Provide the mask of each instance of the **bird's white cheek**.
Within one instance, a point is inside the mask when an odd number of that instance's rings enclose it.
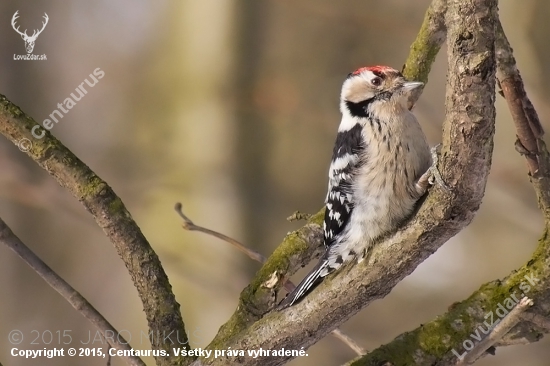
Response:
[[[369,83],[366,81],[359,83],[354,83],[347,86],[343,89],[342,96],[344,100],[350,101],[354,103],[358,103],[372,98],[375,96],[374,91],[369,87]]]

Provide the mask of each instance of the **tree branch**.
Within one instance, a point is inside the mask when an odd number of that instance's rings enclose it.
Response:
[[[322,240],[323,236],[321,226],[324,216],[324,208],[309,219],[306,225],[286,236],[281,244],[275,250],[249,284],[241,293],[237,310],[221,328],[210,345],[211,349],[217,349],[216,343],[223,349],[223,344],[239,333],[243,331],[273,308],[277,292],[286,281],[281,279],[275,287],[265,287],[274,274],[283,278],[287,278],[297,271],[297,269],[305,265],[313,258],[319,257],[324,250]]]
[[[472,336],[482,336],[487,329],[492,327],[498,319],[496,312],[500,305],[510,301],[513,295],[517,298],[520,292],[527,292],[536,305],[532,311],[547,313],[541,305],[550,302],[550,269],[546,264],[550,255],[550,237],[546,228],[532,259],[507,277],[484,284],[464,301],[452,305],[446,313],[412,331],[401,334],[391,342],[347,364],[349,366],[375,366],[384,361],[390,361],[396,365],[414,364],[422,366],[426,365],[451,366],[460,361],[459,356],[464,356],[469,342],[477,341]],[[498,342],[497,347],[516,343],[510,339],[524,338],[528,342],[538,341],[544,333],[550,333],[550,328],[544,328],[545,323],[539,321],[545,317],[531,313],[523,313],[522,318],[534,324],[536,328],[529,326],[524,322],[520,323],[522,327],[519,331],[508,334],[505,340]]]
[[[263,255],[247,247],[238,241],[221,233],[194,224],[192,220],[183,213],[181,203],[175,203],[175,209],[178,214],[183,220],[185,222],[181,225],[185,230],[194,231],[198,231],[215,237],[230,244],[247,255],[252,259],[260,263],[265,263],[266,259]],[[352,338],[348,336],[339,329],[334,329],[331,333],[333,336],[341,341],[353,350],[357,355],[362,355],[366,353],[364,349],[357,344]],[[295,285],[290,280],[286,280],[283,286],[289,293],[295,289]],[[275,273],[273,284],[274,286],[279,279],[279,276]],[[293,218],[298,216],[297,212],[291,216]],[[307,215],[308,219],[311,215]]]
[[[550,161],[546,147],[542,138],[544,132],[536,111],[526,93],[521,76],[517,67],[513,52],[500,22],[497,27],[496,53],[497,57],[497,78],[502,89],[502,94],[505,98],[512,116],[517,132],[516,148],[525,156],[529,170],[531,181],[537,194],[540,208],[543,212],[545,219],[550,219],[550,193],[546,179],[550,173]]]
[[[503,95],[507,102],[517,130],[518,148],[526,158],[530,174],[535,177],[539,169],[538,162],[539,149],[538,151],[537,139],[543,135],[543,130],[537,114],[532,105],[525,92],[522,79],[517,69],[513,51],[506,37],[500,21],[497,28],[497,41],[496,45],[497,53],[497,76]]]
[[[446,0],[433,0],[426,13],[420,30],[415,40],[411,46],[408,57],[403,67],[403,74],[407,79],[421,81],[425,84],[428,82],[428,78],[431,68],[440,49],[445,40],[446,34],[446,27],[444,18],[446,10]],[[417,88],[411,95],[409,99],[409,109],[411,109],[421,95],[423,88]]]
[[[191,231],[198,231],[215,237],[230,244],[235,248],[245,254],[250,258],[260,263],[264,263],[266,260],[265,256],[245,246],[238,241],[221,233],[194,224],[192,220],[185,215],[182,210],[182,205],[179,201],[175,205],[175,210],[182,219],[183,221],[182,227],[186,230]]]
[[[463,358],[457,365],[458,366],[468,365],[472,364],[477,360],[491,347],[508,333],[521,319],[522,313],[527,310],[527,308],[533,305],[533,301],[525,296],[516,305],[490,332],[487,336],[483,339],[470,351]]]
[[[0,218],[0,242],[4,244],[11,249],[34,270],[54,289],[62,296],[79,312],[95,326],[99,330],[111,347],[117,350],[121,350],[132,351],[128,343],[112,325],[91,305],[85,298],[58,275],[21,241],[11,230],[4,221]],[[145,364],[139,357],[133,356],[120,356],[126,360],[127,364],[135,366],[145,366]]]
[[[384,296],[403,278],[447,240],[470,223],[480,204],[490,167],[495,112],[494,108],[495,76],[494,41],[496,14],[496,0],[488,0],[476,5],[472,0],[460,7],[468,16],[460,15],[460,19],[452,19],[455,25],[449,28],[450,35],[449,84],[447,90],[447,117],[444,129],[441,169],[445,180],[453,189],[452,194],[447,194],[436,188],[432,190],[416,216],[401,230],[393,236],[382,241],[373,251],[371,259],[360,264],[347,267],[327,279],[300,303],[286,310],[267,314],[267,310],[275,303],[274,295],[261,287],[273,272],[280,269],[281,258],[278,254],[291,247],[284,241],[241,295],[238,308],[229,323],[224,326],[235,330],[230,332],[221,331],[208,348],[213,349],[257,349],[261,347],[265,349],[294,349],[307,348],[376,299]],[[266,358],[248,359],[225,357],[214,359],[201,359],[201,364],[218,365],[238,362],[244,365],[276,365],[290,358],[283,356]],[[457,0],[453,4],[455,17],[459,17]],[[464,29],[456,29],[462,22]]]
[[[537,304],[547,304],[550,300],[550,270],[547,264],[550,257],[550,238],[549,234],[550,208],[550,156],[541,138],[543,132],[535,110],[526,94],[512,51],[501,26],[497,22],[496,45],[497,77],[502,85],[503,81],[510,86],[506,98],[507,102],[513,104],[510,108],[518,130],[518,137],[524,131],[535,136],[539,151],[536,163],[540,166],[530,178],[539,200],[539,205],[543,213],[546,225],[538,246],[531,259],[522,267],[514,271],[504,279],[483,284],[480,289],[461,302],[454,304],[446,314],[439,316],[434,320],[410,332],[404,333],[391,342],[363,357],[357,359],[347,365],[377,365],[380,360],[389,358],[392,354],[409,355],[421,355],[415,360],[417,365],[431,365],[438,361],[437,366],[455,365],[458,360],[452,349],[460,355],[464,349],[463,342],[470,340],[472,334],[487,321],[487,315],[496,310],[498,306],[523,285]],[[521,314],[522,322],[503,340],[499,342],[499,346],[514,344],[521,338],[526,342],[537,342],[544,334],[550,333],[550,323],[544,306],[536,305],[532,312]],[[517,103],[523,106],[518,108]]]
[[[340,340],[353,350],[356,353],[360,356],[365,354],[367,353],[365,349],[358,345],[353,339],[343,332],[338,327],[331,332],[331,335]]]
[[[57,180],[59,184],[72,193],[93,216],[96,222],[100,226],[111,241],[124,263],[138,291],[148,321],[149,329],[155,333],[163,336],[153,337],[152,344],[153,350],[165,350],[169,356],[156,356],[157,365],[162,366],[191,363],[193,359],[176,357],[170,349],[188,347],[188,341],[180,311],[180,306],[176,301],[167,277],[156,254],[127,210],[121,200],[107,184],[60,142],[48,132],[42,139],[35,139],[31,133],[31,129],[38,124],[4,96],[0,94],[0,132],[15,144],[25,138],[32,141],[32,146],[26,153]],[[185,344],[175,344],[181,339]]]

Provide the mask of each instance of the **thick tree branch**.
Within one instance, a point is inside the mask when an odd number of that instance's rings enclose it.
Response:
[[[451,366],[460,361],[459,356],[464,356],[468,345],[480,341],[472,336],[480,338],[484,336],[486,330],[492,327],[499,319],[496,311],[515,297],[519,299],[521,293],[527,292],[535,304],[533,313],[524,313],[522,317],[527,321],[521,322],[517,331],[509,333],[497,346],[516,344],[519,337],[526,342],[534,342],[540,339],[543,333],[550,333],[550,328],[546,328],[540,320],[543,316],[534,312],[547,313],[546,306],[550,300],[550,269],[546,264],[550,256],[550,237],[546,228],[532,259],[507,277],[484,284],[464,301],[452,305],[446,313],[412,331],[401,334],[391,342],[347,364],[349,366],[374,366],[383,361],[390,361],[395,365],[404,365],[413,364],[422,366],[426,365]]]
[[[198,231],[208,235],[210,235],[228,243],[254,260],[262,264],[265,264],[266,259],[263,255],[247,247],[237,240],[216,231],[196,225],[188,216],[183,213],[181,203],[175,203],[175,209],[178,214],[184,221],[182,225],[183,228],[190,231]],[[339,329],[334,329],[331,333],[333,336],[341,341],[359,355],[362,355],[366,353],[364,349],[357,344],[352,338],[348,336]],[[283,286],[289,292],[293,291],[296,288],[292,281],[286,280]],[[273,280],[269,286],[274,286],[279,281],[279,277],[276,273],[272,278]],[[291,218],[298,217],[298,211]],[[311,215],[307,215],[308,219]]]
[[[308,218],[308,222],[303,228],[288,235],[256,276],[257,280],[248,286],[241,295],[239,309],[257,308],[261,311],[241,311],[237,310],[226,324],[222,327],[211,345],[221,344],[261,317],[250,313],[264,314],[268,311],[273,300],[269,299],[273,296],[272,291],[266,291],[259,286],[267,280],[271,274],[276,272],[282,276],[290,276],[301,266],[305,265],[311,260],[322,253],[322,233],[321,226],[325,210],[323,207],[318,213]],[[423,32],[417,39],[417,45],[411,48],[411,53],[404,67],[404,75],[411,80],[427,80],[427,75],[435,59],[436,54],[444,40],[445,34],[445,28],[443,18],[446,4],[445,0],[434,0],[427,12],[422,26]],[[428,43],[423,47],[420,40],[424,40]]]
[[[495,75],[494,40],[496,18],[496,0],[460,2],[456,0],[450,2],[455,9],[447,24],[455,23],[453,27],[449,27],[449,66],[449,84],[447,90],[447,118],[444,127],[442,158],[443,177],[453,190],[452,194],[448,195],[438,189],[433,189],[416,216],[401,230],[393,236],[384,240],[374,249],[371,259],[355,266],[349,266],[330,277],[300,303],[284,311],[266,314],[266,308],[275,303],[273,296],[260,287],[280,267],[275,263],[281,263],[281,258],[275,254],[270,257],[251,284],[241,295],[239,306],[230,323],[224,326],[233,329],[231,333],[222,331],[210,345],[209,349],[257,349],[261,346],[265,349],[297,349],[310,346],[375,299],[385,296],[394,286],[447,240],[470,223],[481,202],[490,166],[495,113],[494,107]],[[216,359],[201,360],[202,364],[219,365],[238,362],[245,365],[278,365],[289,357],[276,357],[251,359],[221,357]],[[284,242],[276,251],[283,251],[290,246]],[[258,306],[258,292],[263,294],[262,306]]]
[[[496,40],[497,76],[502,86],[503,81],[510,87],[505,95],[518,130],[518,137],[525,132],[527,138],[536,138],[539,153],[535,162],[539,167],[530,178],[539,200],[539,204],[545,219],[546,225],[537,249],[527,264],[516,270],[506,278],[485,284],[467,299],[452,306],[449,312],[422,326],[413,331],[402,334],[389,344],[383,346],[369,354],[354,361],[348,365],[373,365],[392,354],[408,355],[419,354],[423,356],[416,360],[418,365],[433,365],[436,360],[438,366],[455,365],[459,360],[452,351],[454,349],[460,356],[464,352],[464,342],[472,341],[471,336],[480,327],[487,328],[484,324],[487,320],[486,316],[497,309],[511,294],[522,291],[521,284],[528,285],[529,295],[535,301],[535,309],[531,312],[522,314],[523,321],[496,345],[501,346],[516,344],[518,339],[525,343],[538,341],[545,334],[550,333],[550,322],[546,305],[550,302],[550,269],[547,264],[550,259],[550,237],[547,232],[550,221],[550,158],[545,145],[541,138],[543,131],[535,111],[527,96],[510,46],[500,24],[498,22]],[[429,347],[421,347],[425,343]]]
[[[0,243],[4,244],[11,249],[34,270],[54,289],[62,296],[79,312],[95,326],[101,333],[111,347],[117,350],[123,350],[130,351],[131,349],[128,343],[120,334],[78,291],[73,288],[47,265],[16,236],[0,217]],[[125,359],[127,364],[135,366],[145,366],[145,364],[139,357],[133,356],[120,356]]]
[[[37,123],[4,96],[0,94],[0,132],[15,144],[25,138],[32,142],[32,146],[26,153],[57,180],[59,184],[71,192],[93,216],[96,222],[103,230],[114,246],[127,268],[140,296],[148,322],[150,331],[161,336],[153,337],[152,348],[169,351],[167,357],[156,357],[157,365],[162,366],[187,364],[193,360],[176,357],[170,349],[187,347],[188,340],[179,308],[166,275],[158,257],[125,207],[123,203],[110,187],[71,152],[48,132],[42,139],[33,138],[31,130]],[[187,344],[177,344],[179,339]]]
[[[275,274],[283,278],[287,278],[309,262],[313,258],[318,257],[323,251],[321,224],[324,216],[324,209],[313,215],[303,227],[287,235],[282,242],[267,260],[251,282],[241,293],[237,310],[231,317],[220,329],[218,333],[210,345],[211,349],[223,348],[223,344],[239,333],[243,331],[273,308],[276,300],[276,293],[285,282],[281,279],[275,287],[264,287]]]

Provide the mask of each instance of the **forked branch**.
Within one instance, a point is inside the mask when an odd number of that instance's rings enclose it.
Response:
[[[32,148],[25,153],[55,178],[57,182],[77,198],[92,215],[98,225],[111,241],[130,274],[142,302],[150,330],[155,334],[163,335],[152,339],[152,350],[165,350],[165,356],[156,356],[157,366],[171,366],[177,363],[183,365],[193,362],[193,357],[183,358],[175,356],[172,349],[189,347],[179,305],[176,301],[170,283],[157,255],[122,202],[109,185],[98,176],[58,140],[48,132],[40,140],[33,138],[31,129],[38,124],[4,96],[0,94],[0,132],[15,144],[25,138],[33,141]],[[181,340],[182,344],[178,344],[174,339]]]
[[[235,239],[234,239],[223,234],[201,226],[195,225],[191,219],[182,212],[182,204],[178,202],[175,205],[175,209],[178,214],[183,220],[182,228],[191,231],[198,231],[215,237],[230,244],[247,255],[252,259],[263,264],[267,259],[261,254],[247,247],[243,244]],[[341,341],[359,355],[363,355],[367,352],[361,347],[350,337],[344,333],[340,329],[336,329],[331,332],[333,336]],[[289,292],[294,290],[295,286],[291,281],[287,279],[283,286]],[[273,278],[273,284],[274,286],[279,279],[276,274]],[[311,215],[307,215],[308,219]]]

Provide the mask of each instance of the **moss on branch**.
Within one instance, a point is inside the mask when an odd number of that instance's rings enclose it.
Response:
[[[415,40],[411,45],[409,54],[403,68],[403,74],[408,79],[421,81],[427,83],[431,67],[446,37],[446,29],[444,19],[444,14],[446,10],[446,0],[434,0],[431,4],[426,13],[421,27]]]
[[[346,365],[351,366],[375,366],[388,362],[395,366],[422,365],[433,365],[436,360],[439,365],[453,364],[457,359],[453,349],[460,355],[465,352],[463,342],[471,338],[470,334],[475,334],[477,328],[481,325],[486,329],[484,322],[489,321],[487,314],[493,313],[494,322],[499,318],[495,313],[498,308],[506,303],[505,299],[521,298],[520,294],[528,290],[525,294],[534,300],[535,304],[547,303],[550,296],[550,268],[546,264],[550,255],[550,238],[547,227],[533,256],[526,264],[503,279],[489,282],[483,285],[464,301],[452,305],[448,312],[423,325],[412,331],[404,333],[388,344],[384,345],[364,356],[359,357]],[[530,334],[522,334],[522,336],[531,340],[539,340],[543,333],[533,328],[529,328]]]
[[[444,18],[446,7],[446,0],[433,0],[426,12],[423,22],[415,40],[411,45],[409,54],[403,68],[403,75],[409,80],[415,80],[423,82],[425,85],[428,81],[428,78],[431,68],[442,45],[445,40],[446,34],[446,28]],[[422,93],[422,89],[417,89],[411,95],[409,99],[409,109],[411,109]]]
[[[4,96],[0,94],[0,132],[17,145],[23,139],[28,139],[31,143],[30,149],[26,153],[40,166],[53,176],[59,184],[72,193],[93,216],[96,222],[103,230],[112,243],[126,266],[141,299],[151,332],[162,336],[152,337],[152,348],[167,351],[167,356],[156,357],[157,365],[162,366],[185,365],[191,363],[194,359],[173,356],[172,348],[188,347],[188,340],[180,310],[180,306],[176,301],[167,276],[158,257],[127,210],[124,204],[107,183],[98,176],[48,131],[39,139],[32,136],[32,128],[38,124]],[[184,342],[179,345],[176,340]]]
[[[297,269],[306,264],[314,257],[321,253],[322,243],[322,234],[321,225],[323,221],[325,208],[309,218],[306,225],[299,229],[288,234],[262,267],[256,274],[252,281],[241,293],[237,309],[230,319],[220,329],[214,340],[209,344],[208,349],[218,349],[228,342],[231,338],[245,329],[258,320],[272,308],[276,300],[276,295],[288,277],[295,273]],[[275,274],[280,279],[274,287],[269,288],[263,285]]]

